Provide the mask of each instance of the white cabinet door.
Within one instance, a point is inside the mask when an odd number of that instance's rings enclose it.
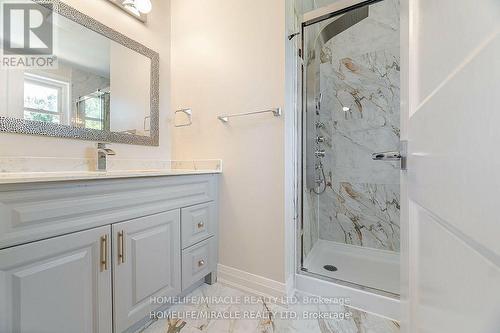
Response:
[[[114,249],[113,258],[114,280],[114,299],[115,333],[122,332],[148,315],[153,310],[160,305],[149,302],[151,297],[173,296],[180,293],[181,270],[180,265],[180,211],[176,210],[113,225],[113,239]]]
[[[109,264],[106,270],[101,261],[110,262],[110,227],[102,227],[90,230],[6,249],[0,251],[0,333],[90,333],[108,333],[112,332],[111,308],[111,268]]]

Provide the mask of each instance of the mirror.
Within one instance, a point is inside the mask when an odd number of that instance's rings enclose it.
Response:
[[[0,131],[110,142],[157,146],[159,138],[158,128],[159,58],[157,53],[85,15],[59,1],[54,1],[52,6],[44,2],[35,0],[30,4],[36,7],[34,13],[39,9],[45,21],[52,14],[51,23],[53,38],[52,54],[44,55],[39,52],[36,57],[51,57],[55,60],[50,66],[46,63],[41,66],[5,66],[5,61],[0,68]],[[27,56],[15,53],[7,56],[5,40],[13,46],[17,36],[7,36],[3,33],[3,57],[12,57],[22,59]],[[0,0],[5,13],[6,9],[3,5],[8,1]]]

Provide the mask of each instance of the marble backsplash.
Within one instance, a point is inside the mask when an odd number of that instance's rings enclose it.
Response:
[[[325,240],[398,252],[400,248],[400,210],[399,163],[374,161],[370,158],[373,152],[398,150],[400,142],[400,72],[399,37],[399,0],[385,0],[371,6],[369,17],[330,40],[322,50],[320,70],[320,88],[323,95],[323,100],[319,117],[326,126],[319,132],[326,140],[322,147],[327,151],[322,163],[329,186],[323,194],[306,193],[304,200],[315,213],[305,213],[309,219],[317,218],[317,226],[308,226],[304,232],[308,241],[305,245],[307,253],[316,236]]]
[[[88,158],[33,157],[32,157],[0,157],[0,173],[16,173],[71,172],[87,172],[96,171],[97,167],[97,163],[96,159]],[[108,157],[108,171],[138,171],[161,170],[222,170],[222,160],[192,160],[180,161],[147,159],[127,159]]]

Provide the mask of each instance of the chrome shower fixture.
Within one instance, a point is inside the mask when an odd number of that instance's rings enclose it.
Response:
[[[315,153],[314,153],[317,159],[318,158],[324,158],[326,155],[326,151],[322,149],[315,151]]]
[[[325,192],[327,188],[328,185],[326,179],[323,165],[321,161],[318,161],[320,162],[316,164],[316,169],[319,173],[316,179],[315,180],[316,187],[311,188],[312,192],[313,192],[317,195],[319,195]],[[321,185],[323,185],[321,189],[320,188]]]
[[[318,97],[316,99],[316,115],[319,115],[321,110],[321,104],[323,99],[323,95],[321,92]]]

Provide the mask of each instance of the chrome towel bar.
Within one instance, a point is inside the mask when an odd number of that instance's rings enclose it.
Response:
[[[229,118],[251,115],[266,113],[270,113],[272,112],[275,117],[279,117],[283,114],[281,108],[274,108],[276,109],[272,109],[261,111],[252,112],[236,114],[228,115],[221,115],[217,117],[218,119],[224,123],[225,123],[229,122]]]

